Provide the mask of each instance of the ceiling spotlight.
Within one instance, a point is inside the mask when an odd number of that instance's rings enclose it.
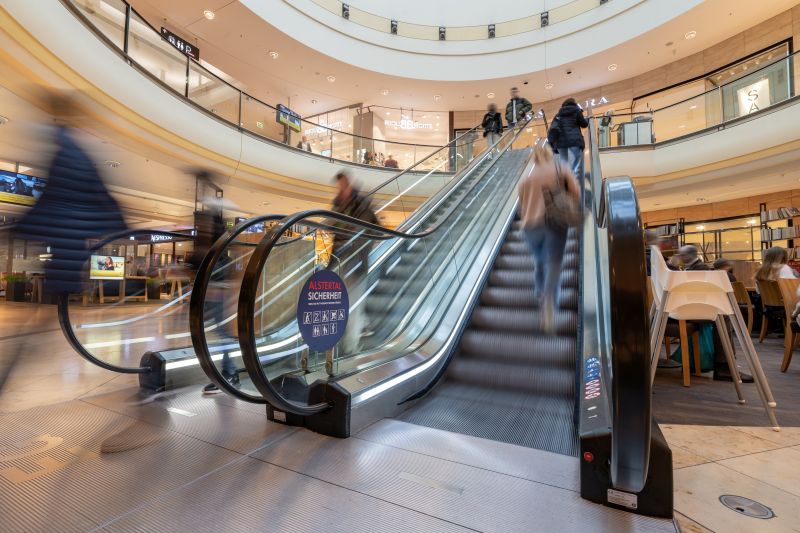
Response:
[[[216,16],[214,11],[210,10],[204,10],[203,14],[206,19],[209,20],[213,20],[215,17]]]
[[[442,26],[440,26],[439,29],[439,40],[442,41],[446,40],[446,28]]]
[[[388,112],[387,110],[386,115],[390,115],[391,114],[389,110]]]
[[[439,94],[433,96],[433,97],[435,101],[439,101],[441,99],[441,95],[437,95]]]
[[[686,125],[682,124],[680,126],[679,124],[679,129],[685,129],[686,127]]]
[[[104,161],[104,164],[111,168],[118,168],[122,164],[118,161],[111,160],[108,160]]]
[[[7,124],[9,121],[9,119],[7,117],[0,115],[0,126]]]
[[[380,91],[383,96],[387,96],[389,94],[389,90],[387,89],[384,89]]]
[[[548,26],[549,24],[549,12],[546,11],[541,13],[540,20],[540,26],[543,28]]]
[[[495,24],[489,24],[488,27],[488,38],[490,39],[495,38],[496,35]]]
[[[390,33],[394,35],[397,35],[398,29],[398,24],[397,20],[391,20],[390,23]]]
[[[690,40],[696,37],[697,33],[696,31],[692,30],[693,31],[688,31],[684,36],[686,40]]]
[[[547,82],[544,86],[545,89],[547,90],[551,90],[554,86],[555,85],[551,82]]]
[[[331,75],[330,75],[326,77],[327,81],[332,83],[336,81],[336,80],[335,76]]]
[[[617,64],[611,64],[607,67],[609,71],[613,71],[617,70],[618,66]]]
[[[316,99],[312,99],[311,102],[312,104],[316,104],[317,102],[317,100]]]
[[[350,13],[348,4],[342,3],[342,17],[346,19],[349,19]]]
[[[693,110],[697,108],[697,105],[692,105],[688,108],[691,110]]]
[[[268,53],[270,57],[274,60],[278,58],[279,57],[279,53],[276,51],[269,51]]]
[[[495,93],[491,92],[489,93],[487,93],[487,98],[491,99],[495,98]]]

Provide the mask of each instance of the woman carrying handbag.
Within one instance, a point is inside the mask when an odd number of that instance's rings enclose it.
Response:
[[[521,181],[519,187],[519,208],[523,231],[535,262],[534,281],[535,296],[539,303],[542,329],[549,333],[555,333],[555,312],[560,293],[560,274],[569,227],[582,224],[583,212],[580,206],[580,191],[576,178],[567,165],[555,158],[549,145],[538,145],[533,148],[531,169]]]

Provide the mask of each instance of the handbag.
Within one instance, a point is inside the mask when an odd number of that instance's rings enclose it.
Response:
[[[552,228],[559,228],[579,226],[583,223],[584,216],[579,204],[570,195],[568,190],[566,181],[562,179],[558,162],[554,161],[556,173],[556,187],[552,189],[544,189],[543,194],[545,205],[545,225]]]

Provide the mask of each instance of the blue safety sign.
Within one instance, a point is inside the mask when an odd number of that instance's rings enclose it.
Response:
[[[349,300],[346,287],[342,279],[335,273],[329,270],[322,270],[315,273],[306,281],[300,293],[297,308],[297,319],[300,332],[304,340],[311,350],[324,351],[331,349],[341,339],[344,334],[349,314]]]

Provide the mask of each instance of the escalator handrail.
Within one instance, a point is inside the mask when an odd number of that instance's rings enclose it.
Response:
[[[57,310],[59,325],[68,343],[81,357],[99,367],[119,373],[132,374],[147,373],[151,371],[150,366],[125,367],[106,362],[96,357],[84,347],[75,334],[69,312],[69,294],[58,295]],[[125,230],[106,236],[89,248],[90,253],[116,240],[126,237],[141,235],[160,235],[175,238],[192,238],[191,236],[181,233],[156,230],[146,230],[137,229],[133,230]]]
[[[238,310],[238,338],[243,360],[253,383],[263,395],[263,399],[277,409],[297,415],[308,416],[320,413],[329,408],[329,402],[322,402],[311,405],[303,405],[283,397],[265,375],[261,367],[256,346],[254,317],[255,313],[255,298],[261,278],[261,273],[272,250],[276,245],[280,236],[285,229],[309,217],[321,217],[333,219],[373,232],[377,236],[384,235],[406,239],[420,239],[436,232],[443,225],[441,221],[423,231],[414,233],[389,229],[329,210],[318,209],[299,212],[287,217],[275,226],[259,243],[248,262],[241,285]],[[507,133],[513,137],[509,147],[533,118]],[[462,177],[455,181],[459,183],[469,175],[478,165],[471,165],[464,169]],[[436,200],[434,207],[440,205],[456,188],[450,188],[447,195]],[[361,233],[362,237],[373,239],[373,234]],[[246,321],[240,318],[247,317]]]
[[[607,228],[609,273],[609,316],[611,336],[610,350],[612,370],[611,383],[612,442],[611,459],[611,480],[614,487],[624,491],[638,493],[644,488],[648,475],[651,435],[651,394],[649,344],[649,321],[646,298],[647,285],[645,265],[645,251],[640,213],[634,184],[629,177],[602,179],[596,222],[599,228]],[[601,175],[595,130],[589,127],[593,161],[592,177],[596,184]]]

